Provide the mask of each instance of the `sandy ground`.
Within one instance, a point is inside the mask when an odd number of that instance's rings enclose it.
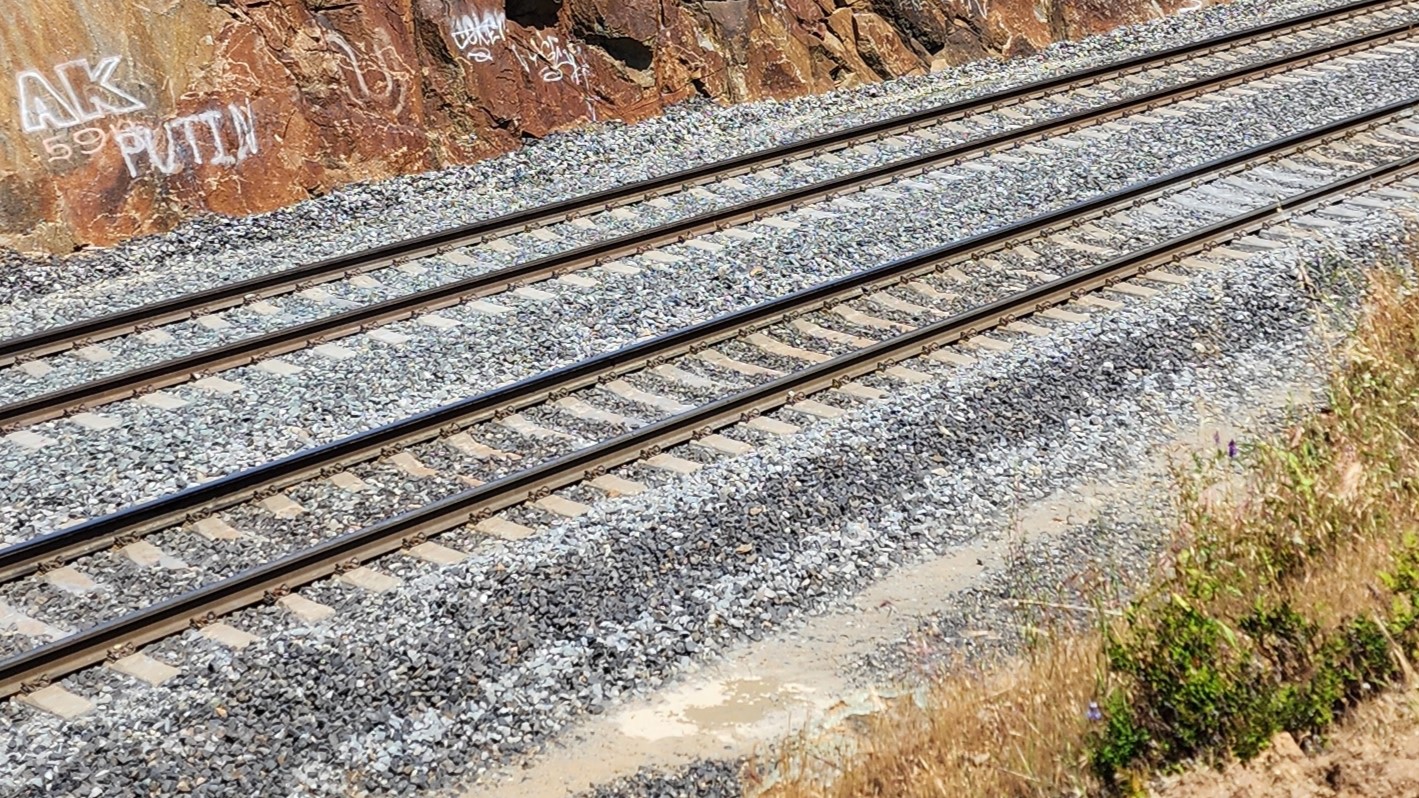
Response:
[[[1359,708],[1319,749],[1307,755],[1288,734],[1278,735],[1269,750],[1248,765],[1233,764],[1222,770],[1197,770],[1172,779],[1152,792],[1156,798],[1412,798],[1419,795],[1419,693],[1412,688],[1403,693],[1389,694]]]

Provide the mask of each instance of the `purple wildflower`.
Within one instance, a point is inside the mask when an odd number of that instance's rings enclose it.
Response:
[[[1097,722],[1103,720],[1103,715],[1099,707],[1096,702],[1092,701],[1091,700],[1086,711],[1086,719],[1092,722]]]
[[[1229,458],[1235,458],[1238,453],[1238,448],[1235,440],[1229,440],[1227,450]]]

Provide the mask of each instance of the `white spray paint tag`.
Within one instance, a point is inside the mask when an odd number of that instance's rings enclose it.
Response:
[[[121,60],[121,55],[102,58],[93,66],[85,58],[58,64],[52,69],[56,80],[52,81],[41,71],[32,69],[19,72],[16,77],[22,131],[31,133],[71,128],[108,116],[146,110],[147,104],[113,82],[114,74]]]

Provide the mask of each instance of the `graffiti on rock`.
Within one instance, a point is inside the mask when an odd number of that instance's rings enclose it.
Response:
[[[409,77],[407,70],[391,68],[391,63],[403,68],[403,63],[392,45],[388,44],[356,48],[337,31],[326,30],[321,33],[333,50],[344,57],[343,70],[348,76],[344,91],[351,101],[361,104],[373,102],[389,107],[396,115],[403,111],[405,103],[404,81]],[[366,54],[372,48],[373,55]]]
[[[114,74],[121,60],[121,55],[102,58],[94,65],[84,58],[59,64],[52,69],[53,80],[42,71],[30,69],[19,72],[16,77],[21,127],[24,132],[32,133],[73,128],[107,116],[124,114],[147,109],[146,104],[128,91],[114,84]]]
[[[514,47],[513,52],[525,72],[530,75],[536,73],[544,83],[567,83],[581,95],[587,109],[588,117],[593,121],[597,120],[597,114],[592,100],[589,79],[590,72],[580,45],[573,41],[564,42],[556,34],[538,30],[531,35],[528,47]]]
[[[525,70],[531,75],[535,69],[543,82],[559,82],[565,79],[584,88],[588,72],[581,47],[575,42],[569,41],[563,43],[559,36],[539,30],[530,37],[530,50],[524,52],[522,48],[514,49],[514,53]]]
[[[90,126],[70,131],[44,139],[42,143],[47,160],[52,163],[73,161],[76,154],[86,156],[94,154],[103,148],[110,139],[109,129],[97,126]]]
[[[482,63],[491,63],[494,59],[491,47],[506,39],[506,12],[499,11],[479,11],[469,14],[463,14],[455,19],[451,31],[455,46],[471,60]]]
[[[122,158],[130,179],[154,171],[167,176],[204,164],[226,167],[236,166],[259,151],[256,122],[248,100],[152,123],[131,118],[134,113],[149,109],[133,90],[114,81],[122,58],[114,55],[92,62],[82,59],[60,63],[47,73],[30,68],[16,75],[21,130],[30,133],[52,133],[40,141],[45,160],[53,167],[75,166],[111,146]]]
[[[204,164],[233,167],[259,151],[256,123],[249,101],[170,119],[155,128],[143,123],[130,123],[114,131],[113,138],[122,154],[130,179],[155,170],[164,175],[171,175]]]
[[[526,74],[538,76],[543,83],[568,83],[582,95],[589,117],[594,121],[597,117],[589,85],[589,69],[580,45],[545,30],[533,30],[525,43],[508,37],[506,13],[502,10],[476,11],[455,16],[449,29],[455,47],[468,59],[477,63],[493,63],[495,59],[493,48],[500,43],[510,50]]]

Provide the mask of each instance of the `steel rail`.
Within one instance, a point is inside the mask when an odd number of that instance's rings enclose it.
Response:
[[[31,688],[250,605],[284,595],[292,589],[424,541],[439,534],[619,466],[700,437],[854,379],[1125,280],[1237,236],[1249,234],[1312,206],[1335,200],[1358,189],[1406,176],[1419,166],[1417,153],[1359,174],[1234,217],[816,365],[801,370],[587,448],[247,570],[229,578],[111,620],[0,662],[0,698]]]
[[[1194,58],[1201,58],[1257,40],[1274,38],[1405,5],[1412,0],[1362,0],[1340,8],[1325,10],[1143,55],[869,123],[639,181],[276,272],[153,303],[0,341],[0,366],[195,317],[248,302],[472,244],[671,193],[797,159],[834,151],[977,113],[993,111],[1072,88],[1083,87]]]
[[[1076,225],[1209,176],[1224,175],[1258,161],[1273,159],[1413,113],[1413,100],[1390,105],[1129,186],[1040,215],[880,265],[535,376],[386,425],[110,514],[0,549],[0,585],[41,569],[55,567],[117,543],[129,542],[152,532],[309,479],[333,474],[348,467],[554,398],[733,337],[743,330],[760,328],[913,276],[941,264],[970,256],[980,257],[1058,228]]]
[[[0,430],[9,430],[90,409],[320,343],[575,270],[746,222],[813,202],[919,174],[944,163],[1017,146],[1140,111],[1146,110],[1411,36],[1415,26],[1406,24],[1166,89],[1113,104],[1022,127],[901,161],[697,216],[654,229],[629,234],[356,309],[262,335],[231,342],[215,348],[0,406]]]

